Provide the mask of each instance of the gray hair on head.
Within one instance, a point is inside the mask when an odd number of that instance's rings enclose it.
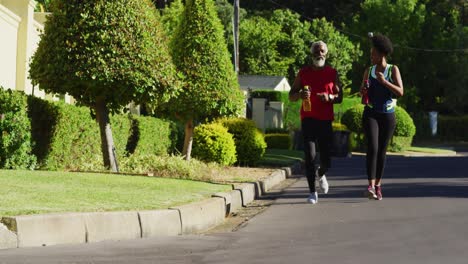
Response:
[[[327,45],[324,41],[320,40],[320,41],[313,42],[311,46],[311,50],[310,48],[311,53],[313,53],[315,47],[317,46],[321,46],[323,45],[325,49],[325,53],[327,54],[328,53],[328,49]]]

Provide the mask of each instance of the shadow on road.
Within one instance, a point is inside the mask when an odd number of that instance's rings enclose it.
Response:
[[[388,156],[384,177],[383,193],[385,198],[418,198],[430,197],[453,198],[468,198],[468,173],[466,169],[468,162],[468,157],[416,157]],[[324,199],[343,199],[343,202],[360,202],[354,198],[365,198],[364,193],[366,189],[367,179],[365,167],[365,156],[359,156],[350,158],[333,160],[333,167],[327,175],[331,186],[328,194],[318,194]],[[270,200],[283,199],[287,199],[290,201],[282,201],[281,204],[296,203],[303,203],[309,194],[308,188],[304,185],[299,187],[290,187],[281,192],[277,192],[269,193],[260,199]],[[289,199],[300,199],[301,201],[292,201]]]

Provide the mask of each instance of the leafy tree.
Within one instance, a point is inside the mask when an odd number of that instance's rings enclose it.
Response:
[[[50,4],[51,0],[36,0],[37,4],[36,5],[36,11],[45,12],[49,12],[50,10]]]
[[[157,11],[150,0],[116,0],[112,1],[98,0],[57,0],[52,2],[53,14],[48,18],[42,38],[32,60],[30,74],[32,80],[48,93],[70,94],[81,104],[91,107],[94,111],[100,128],[104,161],[104,165],[116,172],[117,168],[112,133],[108,113],[119,111],[131,102],[142,103],[150,101],[162,103],[177,95],[179,86],[176,76],[176,72],[166,46],[166,40],[159,23]]]
[[[342,78],[345,85],[350,85],[346,75],[350,72],[353,61],[357,60],[362,53],[359,50],[359,45],[354,44],[344,35],[337,31],[333,24],[323,19],[314,19],[311,23],[307,21],[301,22],[299,15],[286,10],[276,10],[269,15],[266,11],[263,15],[267,17],[253,16],[245,20],[241,25],[240,43],[241,63],[241,72],[248,74],[258,74],[287,76],[292,83],[300,67],[307,63],[310,53],[310,46],[313,41],[324,40],[329,47],[329,57],[328,62],[338,70],[343,77]]]
[[[365,0],[362,5],[362,10],[360,14],[354,16],[353,22],[349,27],[350,31],[364,36],[370,31],[383,33],[389,37],[394,44],[394,52],[389,61],[399,65],[405,87],[405,95],[401,101],[408,111],[412,113],[423,110],[436,110],[453,113],[461,113],[468,110],[465,103],[468,98],[468,93],[466,89],[468,76],[466,76],[468,60],[467,52],[451,51],[463,49],[468,37],[468,27],[463,26],[463,3],[459,1],[413,0]],[[354,64],[354,86],[356,90],[360,83],[364,69],[368,65],[370,44],[367,39],[361,39],[361,45],[364,49],[365,56]],[[445,52],[437,52],[437,50],[448,50]]]
[[[233,27],[234,9],[233,5],[229,1],[225,0],[216,0],[215,2],[217,10],[218,15],[224,28],[224,35],[226,42],[228,46],[228,50],[233,54]],[[239,18],[241,24],[247,15],[247,11],[240,7],[239,14]]]
[[[347,87],[351,85],[352,64],[359,59],[362,53],[359,49],[359,43],[354,43],[346,36],[338,31],[331,22],[329,22],[324,18],[320,19],[314,19],[311,24],[311,31],[313,36],[315,36],[315,40],[322,40],[326,42],[329,50],[327,62],[335,68],[341,76],[340,79],[343,84],[343,87]]]
[[[240,25],[240,39],[239,43],[240,57],[240,72],[248,74],[271,75],[275,75],[286,76],[287,74],[289,65],[295,61],[292,58],[282,57],[277,47],[281,40],[286,40],[287,35],[281,31],[281,25],[274,23],[260,16],[255,16],[243,21]]]
[[[184,8],[184,4],[183,4],[182,0],[176,0],[171,3],[169,7],[162,9],[161,21],[164,27],[165,32],[167,36],[169,36],[171,42],[174,38],[175,32],[176,30],[179,26],[183,12]]]
[[[310,19],[321,18],[325,18],[329,21],[334,21],[336,24],[347,23],[350,18],[352,18],[352,15],[359,11],[362,0],[336,0],[332,1],[328,0],[303,0],[299,1],[283,0],[277,0],[273,1],[269,0],[256,0],[254,1],[241,1],[241,5],[249,11],[263,11],[267,10],[270,11],[288,8]]]
[[[188,161],[191,155],[193,132],[195,122],[200,122],[224,116],[232,116],[239,113],[243,105],[243,96],[240,90],[223,36],[223,29],[212,0],[187,0],[183,14],[173,42],[174,63],[184,75],[185,86],[180,96],[170,102],[164,110],[174,114],[185,123],[185,137],[183,153]]]

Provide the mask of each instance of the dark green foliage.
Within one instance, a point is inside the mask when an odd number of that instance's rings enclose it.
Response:
[[[177,99],[171,102],[168,113],[177,114],[182,120],[202,120],[234,115],[238,114],[244,105],[244,99],[239,87],[232,63],[223,36],[223,29],[215,9],[214,2],[209,0],[187,0],[182,18],[174,40],[173,52],[175,65],[185,76],[185,85],[182,93]]]
[[[359,104],[352,107],[347,110],[343,115],[341,119],[341,123],[345,125],[350,131],[357,133],[363,133],[362,122],[362,117],[364,109],[364,105]]]
[[[227,129],[220,124],[204,124],[196,127],[194,131],[193,142],[194,146],[192,151],[193,157],[206,162],[215,162],[224,165],[233,165],[236,161],[236,146],[232,134],[229,133]]]
[[[229,132],[233,135],[235,141],[237,156],[237,162],[241,165],[246,165],[251,166],[256,164],[263,156],[265,152],[266,147],[266,143],[263,135],[252,120],[241,118],[233,118],[229,119],[220,119],[215,122],[220,123],[227,128]]]
[[[265,130],[265,134],[285,134],[289,133],[289,130],[286,128],[266,128]]]
[[[394,134],[388,146],[388,151],[397,152],[399,152],[404,151],[410,147],[411,147],[412,141],[412,137],[395,136]]]
[[[290,135],[288,134],[284,134],[277,133],[273,134],[267,134],[265,135],[265,139],[267,146],[268,149],[291,149],[292,145],[292,141]]]
[[[398,64],[405,87],[405,93],[403,101],[407,110],[412,113],[419,111],[439,111],[458,115],[467,112],[468,91],[466,88],[468,84],[468,60],[466,43],[468,39],[467,14],[467,5],[465,1],[415,0],[365,0],[361,5],[361,11],[353,15],[354,22],[347,26],[347,30],[364,37],[370,31],[383,33],[389,37],[395,45],[394,52],[390,58],[390,63]],[[362,79],[362,75],[369,62],[370,43],[365,37],[360,40],[365,55],[354,62],[353,75],[354,91],[357,91]]]
[[[468,116],[466,115],[464,116],[439,116],[438,119],[437,134],[437,138],[447,141],[454,141],[459,140],[464,141],[468,141]]]
[[[27,102],[26,98],[22,93],[9,90],[4,90],[4,88],[0,86],[0,168],[11,169],[34,169],[36,162],[36,158],[32,155],[31,124],[27,115]]]
[[[150,0],[119,0],[109,1],[101,0],[95,1],[57,0],[52,3],[53,14],[49,16],[40,42],[31,64],[30,74],[33,81],[48,93],[70,94],[82,104],[89,106],[94,106],[97,97],[103,97],[109,110],[118,110],[132,101],[139,103],[151,101],[166,102],[171,98],[177,95],[178,89],[175,69],[170,58],[162,28],[159,23],[157,11]]]

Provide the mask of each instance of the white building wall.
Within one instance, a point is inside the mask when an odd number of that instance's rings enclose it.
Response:
[[[0,70],[0,85],[7,89],[16,89],[16,76],[17,71],[16,67],[17,51],[17,38],[19,25],[21,21],[21,18],[2,5],[0,1]]]
[[[23,91],[27,94],[33,94],[38,97],[45,98],[45,93],[32,85],[29,75],[29,65],[40,41],[40,35],[43,29],[43,24],[46,18],[46,14],[42,13],[35,13],[34,9],[37,3],[33,0],[0,0],[0,85],[7,89]]]

